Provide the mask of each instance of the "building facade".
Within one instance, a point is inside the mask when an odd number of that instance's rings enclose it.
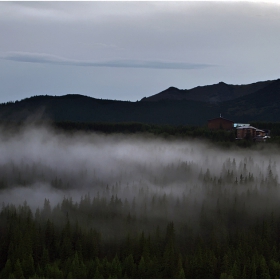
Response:
[[[229,120],[222,117],[217,117],[219,118],[216,118],[208,120],[208,128],[211,129],[215,130],[219,129],[228,130],[232,130],[233,128],[234,122]]]
[[[249,125],[246,125],[242,126],[236,128],[237,133],[237,137],[238,139],[242,139],[246,138],[251,139],[255,138],[257,135],[257,128],[254,127]]]

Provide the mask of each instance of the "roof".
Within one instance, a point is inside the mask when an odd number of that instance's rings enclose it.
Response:
[[[234,123],[234,127],[240,127],[246,125],[251,125],[247,123],[248,124],[242,123]]]
[[[235,129],[256,129],[256,130],[258,129],[254,127],[249,125],[246,125],[238,127]]]
[[[222,117],[216,117],[218,118],[209,119],[208,122],[214,120],[219,119],[224,120],[229,122],[234,123],[233,121],[226,119]]]

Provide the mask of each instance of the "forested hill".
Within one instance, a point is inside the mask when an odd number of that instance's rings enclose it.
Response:
[[[31,120],[35,119],[59,121],[86,122],[108,122],[112,123],[135,122],[150,124],[191,125],[195,125],[202,126],[207,124],[207,120],[219,116],[221,112],[223,116],[235,122],[252,122],[256,121],[271,122],[280,122],[280,79],[273,81],[261,82],[248,85],[248,91],[245,90],[246,86],[241,86],[240,90],[235,89],[225,84],[221,83],[217,86],[222,93],[222,88],[226,88],[230,91],[224,91],[227,96],[240,96],[230,100],[213,103],[206,99],[205,101],[197,100],[188,100],[184,99],[180,100],[165,99],[157,101],[150,101],[147,97],[145,101],[135,102],[121,101],[98,99],[81,95],[47,96],[36,96],[19,101],[0,104],[0,121],[13,120]],[[209,97],[213,96],[213,87],[209,86]],[[205,96],[207,87],[203,87],[204,92],[201,96]],[[171,88],[175,93],[179,91],[175,88]],[[232,90],[232,95],[228,94]]]
[[[187,90],[188,89],[183,90],[175,87],[171,87],[157,94],[144,98],[140,101],[147,101],[172,100],[190,100],[207,102],[212,103],[217,103],[230,100],[250,94],[256,92],[269,86],[269,85],[275,81],[266,81],[262,82],[258,82],[250,84],[244,85],[232,85],[221,82],[217,84],[210,85],[204,86],[200,86]]]
[[[35,120],[40,119],[58,121],[87,122],[111,122],[115,123],[130,122],[138,122],[150,124],[168,124],[172,125],[183,124],[187,124],[204,125],[208,119],[213,117],[213,113],[216,116],[219,112],[217,107],[203,102],[189,101],[180,102],[174,101],[146,102],[136,102],[120,101],[97,99],[80,95],[66,95],[64,96],[37,96],[29,98],[13,103],[0,104],[0,120]],[[197,110],[202,111],[198,116]]]

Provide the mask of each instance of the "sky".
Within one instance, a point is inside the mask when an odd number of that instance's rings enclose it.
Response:
[[[19,100],[36,95],[52,95],[79,94],[104,99],[136,101],[160,92],[172,86],[182,89],[190,89],[197,86],[216,84],[222,81],[229,84],[247,84],[259,81],[272,80],[280,78],[280,1],[173,1],[137,2],[133,1],[121,2],[96,1],[80,2],[10,2],[0,1],[0,103]]]

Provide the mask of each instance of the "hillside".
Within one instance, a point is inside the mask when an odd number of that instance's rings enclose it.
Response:
[[[280,122],[280,79],[272,81],[260,82],[249,85],[237,86],[233,86],[222,83],[215,85],[194,88],[192,92],[187,93],[188,97],[193,99],[187,100],[186,98],[178,99],[185,91],[172,87],[162,93],[143,99],[139,102],[118,101],[99,99],[81,95],[47,96],[36,96],[19,101],[0,104],[0,121],[11,120],[24,120],[31,121],[35,119],[59,121],[90,122],[112,122],[116,123],[131,122],[137,122],[151,124],[192,125],[207,125],[207,120],[217,116],[221,113],[223,116],[236,122],[248,122],[259,121]],[[155,96],[167,97],[158,100],[154,100]],[[224,101],[213,102],[214,98],[219,99]],[[171,95],[175,98],[166,98]],[[199,90],[200,94],[194,95]],[[208,94],[209,98],[204,97]]]
[[[171,100],[187,100],[200,101],[212,103],[217,103],[225,101],[232,100],[236,98],[245,96],[253,93],[265,88],[270,85],[274,81],[266,81],[264,82],[259,82],[246,85],[231,85],[221,82],[217,84],[204,86],[199,86],[189,90],[181,90],[175,87],[171,87],[159,93],[143,99],[140,101],[148,101]]]
[[[272,82],[267,86],[255,92],[231,101],[224,102],[223,105],[225,109],[225,114],[229,116],[234,120],[253,121],[266,121],[273,122],[280,121],[280,79],[279,79]]]
[[[31,120],[36,119],[60,121],[89,122],[137,122],[155,124],[169,124],[173,125],[182,124],[190,124],[203,125],[207,119],[212,117],[213,111],[216,116],[219,113],[215,106],[203,102],[189,101],[178,102],[174,101],[144,102],[130,102],[124,101],[102,100],[80,95],[67,95],[65,96],[38,96],[29,98],[18,102],[5,104],[0,105],[0,120]],[[201,110],[201,114],[197,117],[197,110]]]

